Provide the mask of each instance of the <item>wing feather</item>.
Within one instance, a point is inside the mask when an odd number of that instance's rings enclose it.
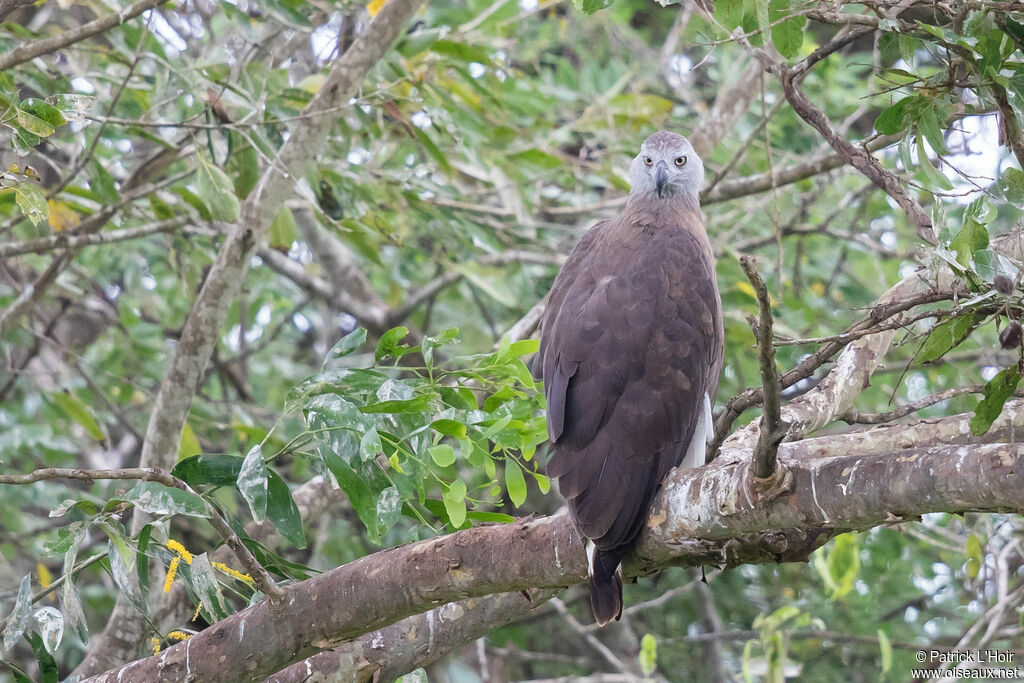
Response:
[[[557,276],[543,320],[539,362],[548,404],[548,430],[555,448],[547,472],[556,479],[581,531],[604,551],[630,543],[642,527],[650,502],[666,473],[681,462],[703,410],[704,396],[717,388],[722,331],[719,298],[709,251],[690,230],[668,226],[627,245],[614,243],[621,227],[606,221],[589,230]]]

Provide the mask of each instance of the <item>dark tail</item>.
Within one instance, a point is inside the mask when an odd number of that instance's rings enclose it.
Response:
[[[621,577],[617,570],[625,553],[624,549],[617,548],[607,551],[594,548],[592,573],[589,578],[590,599],[596,623],[601,627],[612,621],[620,619],[623,606],[623,589]]]

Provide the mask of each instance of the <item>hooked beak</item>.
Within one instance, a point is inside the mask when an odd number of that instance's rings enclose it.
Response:
[[[664,197],[664,189],[668,182],[669,177],[669,173],[667,165],[664,161],[659,161],[655,171],[655,184],[657,193],[659,198]]]

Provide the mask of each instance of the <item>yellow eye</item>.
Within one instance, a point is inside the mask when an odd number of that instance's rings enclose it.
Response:
[[[681,167],[685,165],[687,161],[687,157],[685,156],[680,156],[675,159],[674,162],[677,167]]]
[[[649,166],[653,166],[653,161],[651,157],[647,156],[649,157],[644,157],[644,161],[645,165]]]

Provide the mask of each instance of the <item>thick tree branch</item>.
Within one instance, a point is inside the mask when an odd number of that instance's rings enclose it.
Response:
[[[327,651],[316,654],[292,665],[268,678],[268,683],[304,683],[310,680],[332,680],[365,683],[372,681],[390,681],[415,669],[429,665],[466,643],[481,637],[494,629],[527,616],[555,594],[554,590],[504,593],[480,598],[473,598],[440,606],[374,631]]]
[[[803,560],[837,530],[863,529],[935,511],[1004,511],[1024,507],[1024,493],[1013,474],[1024,467],[1024,446],[1013,444],[954,446],[796,460],[787,458],[788,443],[780,450],[795,486],[770,501],[754,496],[749,451],[732,451],[702,469],[672,472],[660,491],[635,554],[624,566],[628,577],[671,566]],[[338,642],[356,637],[442,603],[495,593],[535,588],[559,589],[586,579],[586,558],[581,540],[566,516],[560,515],[510,524],[479,527],[367,556],[319,576],[284,588],[287,597],[282,605],[259,602],[158,655],[126,666],[122,671],[144,681],[179,680],[189,674],[201,681],[223,675],[223,661],[233,662],[238,680],[256,680]],[[116,681],[120,671],[115,669],[91,680]]]

